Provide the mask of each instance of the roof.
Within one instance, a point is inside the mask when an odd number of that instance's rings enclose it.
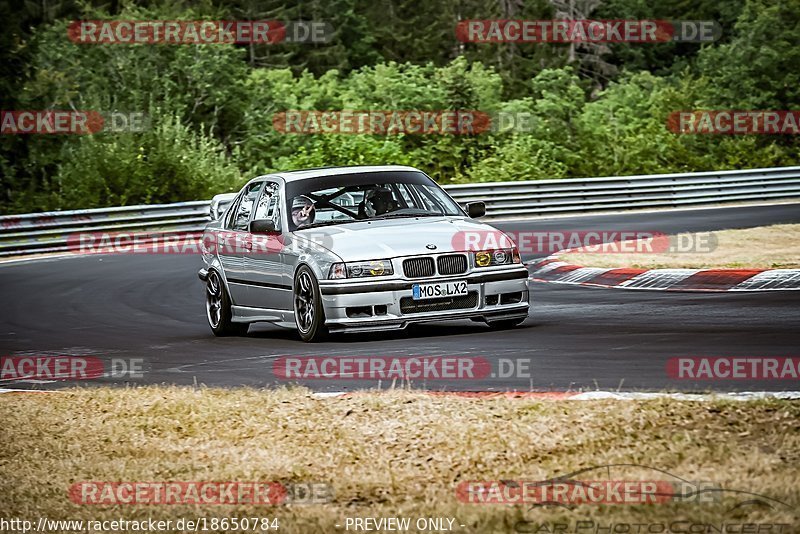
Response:
[[[384,166],[356,166],[334,167],[326,167],[283,172],[272,173],[273,176],[278,176],[282,178],[287,182],[295,181],[328,176],[376,172],[397,171],[413,171],[420,172],[419,169],[410,166],[394,165],[386,165]]]

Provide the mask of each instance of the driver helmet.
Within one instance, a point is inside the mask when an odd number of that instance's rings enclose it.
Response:
[[[393,195],[390,189],[383,187],[377,187],[366,192],[364,205],[366,214],[370,217],[378,215],[382,215],[392,210],[395,204]]]
[[[300,195],[293,199],[291,207],[291,213],[292,221],[297,228],[312,224],[315,218],[315,210],[314,203],[308,196]]]

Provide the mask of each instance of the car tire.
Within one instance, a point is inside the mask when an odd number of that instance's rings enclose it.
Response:
[[[236,323],[232,322],[231,302],[229,296],[220,276],[216,271],[210,269],[206,283],[206,312],[208,323],[214,335],[220,337],[246,335],[250,324],[244,323]]]
[[[328,334],[328,330],[325,324],[325,319],[320,290],[314,273],[308,266],[303,265],[296,271],[293,287],[293,309],[298,333],[304,342],[316,342],[324,340]]]
[[[496,330],[504,330],[513,328],[519,325],[524,322],[526,318],[518,318],[514,319],[508,319],[493,321],[488,321],[487,324],[491,329]]]

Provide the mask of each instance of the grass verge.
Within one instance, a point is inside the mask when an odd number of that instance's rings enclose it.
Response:
[[[133,389],[74,389],[52,394],[0,394],[0,493],[4,517],[99,520],[106,519],[174,519],[199,517],[278,517],[283,532],[344,532],[347,517],[412,517],[412,523],[419,517],[454,517],[454,532],[550,532],[557,523],[592,521],[596,524],[689,522],[693,524],[747,523],[788,525],[782,532],[797,532],[800,470],[800,403],[779,400],[690,402],[673,400],[621,401],[476,400],[403,391],[342,398],[317,398],[304,389],[263,390],[149,387]],[[716,502],[633,505],[581,505],[574,508],[464,503],[455,496],[458,483],[471,480],[544,480],[585,468],[613,464],[639,464],[654,467],[692,481],[712,481],[720,487],[761,494],[789,505],[736,507],[744,496],[724,491]],[[323,482],[331,485],[333,498],[326,504],[268,506],[246,505],[76,505],[68,499],[69,486],[80,481],[273,481],[283,483]],[[619,468],[587,474],[591,478],[638,480],[672,477],[644,468]]]
[[[562,260],[577,265],[606,268],[623,268],[627,267],[651,269],[658,268],[737,268],[741,269],[800,268],[800,224],[784,224],[746,229],[727,230],[698,234],[680,234],[669,237],[670,251],[662,252],[616,252],[613,245],[598,248],[598,252],[572,252],[561,255]],[[714,250],[709,250],[700,245],[702,249],[698,251],[680,252],[682,244],[697,243],[699,238],[704,240],[708,234]],[[637,250],[647,250],[646,248],[630,243]]]

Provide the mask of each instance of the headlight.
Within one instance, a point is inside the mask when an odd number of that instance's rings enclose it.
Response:
[[[521,263],[521,261],[518,249],[515,247],[510,249],[501,249],[489,251],[479,251],[474,253],[474,259],[476,267],[486,267],[500,265],[516,264]]]
[[[331,266],[329,274],[329,279],[337,279],[352,278],[384,276],[393,275],[392,265],[390,260],[370,260],[372,261],[341,263],[336,263]]]

